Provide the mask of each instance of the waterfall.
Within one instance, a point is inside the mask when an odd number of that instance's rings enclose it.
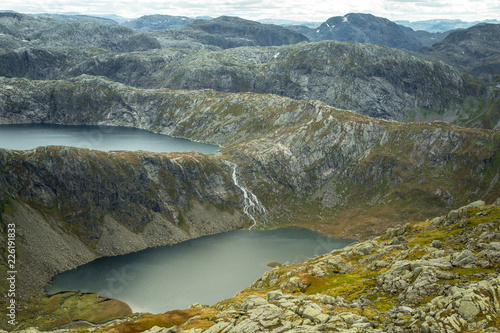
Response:
[[[258,214],[264,217],[268,214],[265,208],[260,202],[256,196],[249,190],[239,183],[237,175],[237,164],[227,161],[225,162],[232,167],[232,174],[231,172],[233,182],[243,193],[244,197],[243,206],[243,212],[253,221],[253,225],[248,229],[250,230],[257,226],[256,214]],[[265,226],[265,220],[264,222],[264,228]]]

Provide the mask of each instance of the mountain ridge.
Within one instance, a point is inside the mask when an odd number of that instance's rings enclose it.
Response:
[[[408,34],[395,23],[387,19],[368,14],[354,13],[350,13],[343,16],[338,16],[332,17],[315,29],[301,29],[300,31],[305,34],[312,41],[328,40],[347,41],[351,41],[363,43],[378,44],[400,49],[404,49],[416,51],[423,45],[412,36]]]
[[[500,81],[500,40],[498,37],[500,30],[500,24],[484,24],[471,27],[467,29],[456,31],[449,34],[444,40],[429,47],[426,47],[420,50],[421,56],[431,59],[438,59],[464,70],[481,79],[490,84],[498,84]]]
[[[380,46],[330,41],[273,47],[243,47],[218,51],[174,49],[119,54],[90,49],[24,49],[0,52],[0,74],[10,77],[29,77],[33,79],[50,79],[75,77],[82,74],[101,75],[122,83],[142,88],[213,89],[222,92],[239,92],[272,93],[298,99],[320,100],[335,107],[352,110],[374,117],[406,121],[439,120],[453,121],[465,126],[494,128],[498,123],[494,92],[471,77],[444,63],[426,61],[404,52]]]

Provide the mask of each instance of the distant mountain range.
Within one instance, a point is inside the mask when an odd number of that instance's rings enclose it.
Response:
[[[500,20],[492,19],[494,20],[486,20],[469,22],[465,22],[461,20],[441,19],[432,19],[434,20],[413,21],[401,20],[397,20],[393,22],[403,26],[412,28],[414,30],[421,30],[431,32],[443,32],[460,29],[465,29],[478,24],[485,23],[500,24]]]
[[[396,48],[416,51],[424,45],[413,35],[409,34],[393,22],[387,19],[367,14],[352,13],[342,16],[332,17],[315,29],[308,28],[301,26],[294,29],[299,32],[305,35],[312,41],[330,40],[345,41],[353,41],[363,43],[378,44]]]
[[[500,47],[498,30],[500,25],[490,24],[473,26],[467,29],[443,33],[432,33],[401,26],[387,19],[367,14],[359,14],[353,13],[342,16],[332,17],[315,29],[304,26],[292,26],[286,27],[273,24],[266,24],[234,17],[224,16],[208,20],[199,19],[195,20],[185,17],[162,15],[151,15],[121,24],[109,18],[102,18],[84,15],[68,14],[49,14],[27,15],[9,11],[0,12],[0,48],[7,50],[23,48],[72,47],[91,47],[119,53],[171,48],[199,50],[204,49],[213,51],[245,46],[275,46],[330,40],[382,45],[394,48],[406,50],[430,60],[441,60],[468,72],[492,85],[500,84]],[[233,72],[233,66],[225,71]],[[32,64],[33,69],[39,67]],[[10,71],[18,71],[15,67]]]
[[[159,30],[168,29],[179,28],[194,21],[194,19],[182,16],[158,15],[147,15],[133,20],[122,23],[126,27],[138,30]]]

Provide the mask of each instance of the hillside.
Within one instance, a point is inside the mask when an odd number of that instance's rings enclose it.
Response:
[[[500,100],[494,72],[480,68],[495,68],[496,26],[481,26],[449,34],[444,41],[424,50],[428,61],[406,51],[373,44],[374,36],[382,43],[396,42],[410,49],[417,45],[401,28],[384,19],[358,14],[331,19],[320,29],[325,37],[344,27],[364,43],[335,41],[309,42],[307,38],[287,28],[225,16],[210,20],[196,20],[179,28],[141,31],[114,24],[83,20],[57,20],[8,12],[0,13],[0,124],[36,123],[41,124],[127,126],[221,146],[213,156],[199,153],[152,153],[144,151],[102,151],[61,146],[51,146],[21,151],[0,148],[0,230],[5,236],[12,223],[16,228],[16,282],[20,327],[38,326],[42,330],[92,325],[94,331],[127,332],[203,332],[285,331],[306,332],[341,330],[376,332],[451,332],[482,330],[492,333],[500,318],[498,270],[500,199]],[[232,299],[208,307],[200,305],[162,315],[132,314],[129,305],[90,294],[64,293],[48,298],[42,288],[57,274],[103,256],[112,256],[249,226],[263,228],[302,226],[336,237],[365,241],[299,265],[275,268]],[[4,236],[0,260],[2,276],[9,270]],[[148,17],[142,27],[161,22],[166,17]],[[0,284],[0,300],[7,301],[5,284]],[[462,56],[451,56],[455,46],[463,49]],[[11,328],[2,316],[0,328]],[[464,72],[477,74],[485,83]]]
[[[158,245],[169,244],[199,236],[251,225],[251,217],[246,213],[243,192],[234,182],[232,162],[237,165],[239,181],[263,203],[253,216],[260,226],[299,225],[322,231],[332,236],[362,238],[381,233],[386,228],[406,220],[427,218],[477,198],[490,201],[500,195],[498,180],[498,153],[500,149],[500,137],[496,131],[466,129],[443,123],[406,124],[373,119],[352,112],[338,110],[319,102],[298,101],[278,96],[246,93],[224,94],[209,90],[194,91],[146,90],[129,87],[101,78],[84,76],[67,81],[31,81],[23,79],[2,79],[0,98],[0,123],[21,123],[95,124],[129,126],[220,145],[226,147],[214,156],[188,153],[176,154],[157,154],[142,152],[104,152],[64,147],[48,147],[22,152],[0,150],[0,193],[3,223],[15,222],[23,235],[20,245],[23,271],[37,276],[36,281],[24,274],[18,281],[24,297],[37,295],[54,274],[104,255],[115,255]],[[41,249],[48,255],[41,258],[35,254]]]
[[[499,268],[500,254],[499,229],[500,203],[498,199],[492,206],[478,201],[433,219],[389,229],[381,236],[349,246],[295,265],[280,265],[269,271],[247,288],[230,298],[213,305],[194,304],[188,309],[173,311],[158,315],[144,314],[132,315],[109,304],[98,303],[101,309],[121,319],[90,328],[84,323],[80,323],[80,331],[165,333],[170,332],[246,332],[279,330],[289,332],[322,332],[326,331],[385,332],[399,331],[404,332],[473,332],[496,333],[500,324],[498,291],[500,287]],[[55,311],[40,302],[32,316],[26,316],[22,327],[37,326],[43,330],[68,322],[67,314]],[[93,318],[87,308],[89,301],[83,301],[83,295],[55,295],[50,300],[63,302],[72,308],[74,318]],[[37,315],[49,311],[52,317]],[[80,303],[71,302],[72,298],[80,299]]]
[[[296,99],[319,100],[332,106],[351,110],[373,117],[405,121],[444,120],[471,127],[494,128],[500,119],[495,94],[471,77],[452,67],[441,63],[425,61],[405,52],[379,46],[329,41],[273,47],[249,47],[229,49],[221,51],[170,49],[128,53],[115,53],[86,48],[31,48],[0,52],[0,74],[9,77],[24,77],[38,80],[68,78],[84,74],[105,76],[112,80],[140,88],[213,89],[222,92],[248,92],[276,94]]]
[[[79,20],[70,20],[58,21],[46,18],[34,18],[27,15],[16,13],[0,13],[0,48],[5,49],[14,49],[22,47],[92,47],[110,50],[118,52],[126,52],[158,48],[161,46],[156,39],[143,33],[132,30],[115,24],[103,23],[95,21]]]
[[[491,84],[500,84],[500,24],[481,24],[466,29],[452,32],[441,42],[425,48],[421,49],[420,52],[426,58],[435,60],[438,59],[457,67],[461,68],[475,76]]]
[[[429,19],[431,20],[415,21],[411,22],[406,20],[399,20],[395,21],[395,23],[408,27],[418,31],[419,30],[438,33],[442,33],[460,29],[466,29],[479,24],[489,23],[496,24],[500,23],[498,20],[493,19],[480,21],[466,22],[459,19]]]
[[[110,21],[90,18],[68,19],[68,16],[56,17],[42,15],[35,17],[14,12],[1,12],[0,17],[0,49],[10,50],[26,47],[90,47],[119,52],[142,51],[163,48],[208,49],[223,49],[244,46],[258,46],[287,45],[307,41],[306,37],[292,30],[280,26],[260,23],[235,17],[224,16],[211,20],[196,20],[186,25],[190,19],[184,17],[162,16],[147,16],[121,25],[117,24],[103,23]]]
[[[163,44],[168,45],[174,41],[185,40],[205,45],[209,45],[224,49],[246,46],[272,46],[294,44],[309,40],[306,37],[292,30],[277,25],[267,24],[262,24],[254,21],[242,19],[237,17],[223,16],[210,20],[198,20],[174,30],[166,30],[152,34]]]
[[[109,325],[102,328],[103,332],[150,330],[146,332],[166,332],[172,327],[178,332],[185,332],[197,327],[199,332],[224,332],[265,331],[271,328],[289,332],[321,332],[325,331],[354,332],[462,332],[467,331],[498,332],[499,320],[499,264],[500,248],[497,219],[499,212],[499,205],[484,206],[484,202],[476,202],[426,222],[408,224],[400,228],[389,230],[380,237],[320,256],[302,264],[275,268],[264,275],[249,287],[229,299],[212,306],[193,305],[190,309],[178,311],[175,318],[172,312],[157,316],[145,315],[121,324]]]

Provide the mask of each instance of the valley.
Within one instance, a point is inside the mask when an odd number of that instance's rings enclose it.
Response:
[[[103,323],[117,317],[128,316],[126,320],[145,320],[144,315],[132,315],[129,307],[120,303],[76,294],[47,297],[42,290],[54,275],[104,256],[114,256],[241,228],[275,228],[297,226],[318,230],[332,237],[365,240],[384,234],[388,228],[431,219],[480,199],[491,205],[500,195],[499,173],[500,169],[500,106],[495,64],[485,71],[477,69],[496,57],[495,39],[484,47],[484,53],[474,61],[440,61],[451,43],[456,46],[475,38],[478,29],[497,29],[496,25],[467,28],[468,33],[454,32],[421,53],[354,41],[323,40],[314,42],[294,30],[226,17],[204,22],[195,21],[176,29],[149,31],[135,30],[114,24],[82,20],[58,21],[15,13],[0,13],[0,124],[31,124],[123,126],[220,146],[215,154],[190,152],[110,151],[55,145],[26,150],[0,149],[0,222],[4,234],[7,226],[15,223],[18,234],[19,297],[34,311],[23,318],[23,329],[36,322],[45,330],[78,321],[79,312],[84,321]],[[211,326],[224,326],[225,320],[211,323],[215,315],[232,309],[222,303],[214,308],[199,307],[188,311],[207,319]],[[296,297],[316,281],[313,273],[302,286],[297,282],[280,288]],[[497,257],[488,257],[489,263],[481,267],[497,289]],[[358,314],[388,328],[388,308],[378,309],[378,320],[364,312]],[[44,311],[63,312],[62,303],[71,313],[49,320],[33,321]],[[378,297],[399,297],[388,304],[405,306],[404,299],[385,289]],[[401,259],[424,254],[421,250],[401,247]],[[102,318],[89,310],[94,303],[111,310]],[[498,310],[489,310],[487,324],[498,323]],[[327,324],[317,316],[304,316],[303,311],[297,314],[313,323]],[[266,282],[252,287],[261,296],[268,292]],[[476,256],[487,245],[470,244]],[[391,237],[414,235],[402,228],[401,236],[390,230]],[[7,272],[5,249],[2,253],[2,273]],[[440,233],[435,239],[455,244]],[[330,304],[337,309],[346,305],[338,300]],[[317,285],[314,290],[337,296]],[[257,201],[262,208],[249,210]],[[493,249],[497,235],[489,239]],[[486,211],[496,216],[495,206]],[[291,331],[283,316],[280,322]],[[450,252],[450,262],[458,255]],[[346,270],[341,278],[350,278]],[[224,313],[226,319],[235,313]]]

